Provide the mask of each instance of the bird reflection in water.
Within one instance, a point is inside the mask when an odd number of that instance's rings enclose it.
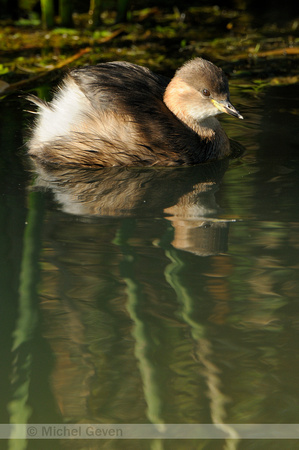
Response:
[[[50,190],[62,211],[83,220],[105,217],[130,217],[143,218],[164,217],[171,222],[174,230],[173,242],[165,245],[166,267],[164,258],[154,266],[154,286],[148,291],[146,282],[140,278],[139,267],[134,256],[134,245],[123,245],[126,239],[122,239],[115,263],[107,267],[105,262],[100,270],[92,255],[91,247],[87,247],[87,253],[81,253],[81,241],[74,246],[75,252],[69,258],[67,246],[61,256],[59,243],[68,241],[69,228],[63,228],[62,234],[51,236],[54,241],[49,247],[59,249],[54,257],[58,260],[45,288],[46,295],[42,299],[42,309],[49,325],[44,334],[51,344],[56,361],[52,376],[52,387],[61,415],[75,421],[89,420],[92,413],[100,421],[115,414],[114,406],[121,418],[124,413],[124,421],[134,420],[135,409],[132,408],[133,419],[128,418],[126,397],[109,397],[107,411],[100,394],[99,400],[93,388],[101,380],[105,383],[104,392],[110,384],[111,373],[116,379],[120,371],[119,367],[110,366],[106,359],[111,357],[111,361],[125,361],[124,366],[132,367],[131,353],[127,354],[127,345],[134,345],[139,349],[145,349],[142,355],[136,351],[136,357],[139,363],[154,374],[151,379],[141,376],[144,391],[154,389],[158,369],[147,352],[147,348],[156,349],[152,339],[151,321],[138,312],[145,304],[159,316],[164,314],[156,308],[161,302],[161,275],[172,288],[178,296],[177,273],[180,263],[173,258],[178,252],[170,246],[202,256],[213,255],[224,252],[227,247],[229,221],[216,220],[220,210],[215,199],[215,194],[229,163],[227,159],[192,167],[162,168],[111,168],[95,169],[53,168],[38,164],[34,158],[36,176],[34,188]],[[205,340],[198,338],[197,353],[202,361],[204,373],[210,373],[211,366]],[[155,423],[160,423],[158,412],[162,401],[147,396],[148,419]],[[114,266],[120,273],[120,279],[113,273],[109,275],[120,286],[113,294],[113,302],[105,292],[108,274]],[[114,321],[124,312],[129,321],[126,331],[116,332]],[[129,398],[139,404],[140,392],[134,385],[134,393]],[[185,314],[186,325],[193,329],[195,321]],[[150,260],[157,251],[154,245],[150,244]],[[51,278],[56,270],[59,266],[57,283]],[[92,343],[97,342],[98,348],[90,346],[90,335]],[[134,335],[133,344],[130,339],[130,328]],[[91,402],[96,412],[88,410]],[[141,383],[134,371],[133,379]],[[126,375],[130,384],[131,373]],[[82,236],[85,249],[86,236]],[[99,354],[105,355],[103,359],[99,358]],[[159,350],[163,353],[163,344]],[[118,350],[122,356],[118,359]]]
[[[225,251],[227,247],[228,229],[228,222],[217,219],[219,208],[215,200],[215,193],[228,164],[227,159],[198,166],[173,168],[122,168],[118,167],[98,169],[66,168],[54,168],[40,164],[33,158],[34,169],[38,176],[35,181],[35,189],[45,188],[51,191],[63,211],[70,214],[87,217],[156,217],[163,216],[171,222],[174,229],[174,238],[172,243],[174,247],[204,256]]]

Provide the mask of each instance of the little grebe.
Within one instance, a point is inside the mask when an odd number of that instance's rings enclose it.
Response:
[[[29,154],[48,164],[94,166],[149,166],[153,165],[166,166],[196,164],[215,159],[219,159],[230,154],[230,142],[215,116],[221,112],[243,119],[230,102],[228,82],[222,70],[210,62],[199,57],[188,62],[179,69],[171,81],[140,66],[124,62],[107,63],[70,70],[51,103],[47,103],[33,96],[28,98],[38,106],[38,116],[29,145]]]

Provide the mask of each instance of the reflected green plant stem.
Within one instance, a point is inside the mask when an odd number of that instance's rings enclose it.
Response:
[[[163,429],[163,420],[161,415],[162,407],[161,393],[158,381],[159,379],[159,374],[155,366],[151,360],[150,352],[154,345],[148,325],[142,316],[142,305],[144,297],[142,290],[142,286],[136,278],[134,267],[137,261],[137,257],[133,247],[127,242],[134,228],[132,225],[132,220],[124,220],[122,226],[114,240],[115,244],[119,245],[123,254],[123,259],[120,265],[120,272],[126,285],[127,297],[128,295],[127,310],[129,315],[134,324],[132,334],[135,340],[135,355],[139,364],[139,368],[143,384],[144,395],[147,406],[147,416],[150,422],[157,425],[158,429]]]
[[[178,251],[173,248],[164,251],[166,255],[171,262],[165,269],[165,277],[170,286],[174,289],[178,300],[182,306],[181,314],[184,321],[190,326],[192,338],[194,339],[196,346],[196,355],[204,368],[203,373],[208,389],[208,395],[210,402],[211,416],[213,423],[232,438],[225,441],[225,450],[232,450],[236,449],[239,441],[237,432],[229,425],[224,423],[226,416],[225,405],[228,399],[221,391],[221,379],[219,375],[220,371],[216,365],[211,361],[213,352],[211,343],[206,336],[206,327],[193,319],[196,308],[195,301],[182,279],[180,274],[185,265],[184,261],[180,257]]]
[[[29,343],[33,338],[38,319],[37,302],[37,285],[39,277],[39,266],[38,262],[41,244],[41,233],[43,213],[43,197],[41,193],[37,192],[30,192],[28,200],[28,213],[27,224],[24,235],[23,244],[23,254],[22,258],[19,291],[19,308],[18,317],[15,330],[13,334],[13,342],[12,351],[15,354],[12,381],[13,392],[11,401],[8,405],[8,410],[10,414],[10,423],[27,423],[32,411],[28,403],[31,374],[32,355]],[[26,441],[20,440],[11,440],[9,444],[9,450],[23,449],[27,447]],[[11,439],[18,438],[12,434]]]
[[[165,276],[166,280],[176,293],[178,299],[182,306],[182,310],[181,314],[185,322],[190,326],[193,339],[197,340],[205,337],[205,327],[197,322],[193,320],[194,310],[194,300],[188,290],[186,286],[184,286],[179,276],[180,272],[184,268],[185,264],[179,257],[177,251],[173,249],[169,250],[166,250],[165,253],[168,258],[171,262],[165,269]]]

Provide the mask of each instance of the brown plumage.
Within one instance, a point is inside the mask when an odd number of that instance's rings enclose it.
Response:
[[[29,145],[29,154],[48,164],[91,166],[130,166],[155,165],[164,166],[196,164],[226,156],[230,153],[229,140],[214,116],[222,111],[242,119],[242,117],[229,102],[229,91],[227,79],[222,71],[211,63],[199,58],[190,61],[178,70],[171,81],[152,72],[147,68],[124,62],[113,62],[73,69],[68,74],[51,102],[47,103],[35,97],[29,97],[38,107],[38,116]]]

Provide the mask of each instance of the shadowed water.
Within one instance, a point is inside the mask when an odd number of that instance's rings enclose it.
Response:
[[[162,169],[49,170],[31,164],[24,156],[23,139],[32,120],[19,98],[10,98],[0,103],[1,162],[0,166],[1,336],[1,423],[181,423],[266,423],[299,423],[298,400],[299,269],[298,148],[298,86],[269,88],[262,96],[236,86],[231,90],[235,105],[245,117],[244,122],[223,116],[223,126],[229,135],[247,148],[240,158],[188,168]],[[164,449],[281,448],[282,441],[200,441],[52,441],[42,441],[42,448],[79,448]],[[7,448],[40,448],[35,441],[9,443]],[[297,441],[283,441],[283,448],[299,448]]]

